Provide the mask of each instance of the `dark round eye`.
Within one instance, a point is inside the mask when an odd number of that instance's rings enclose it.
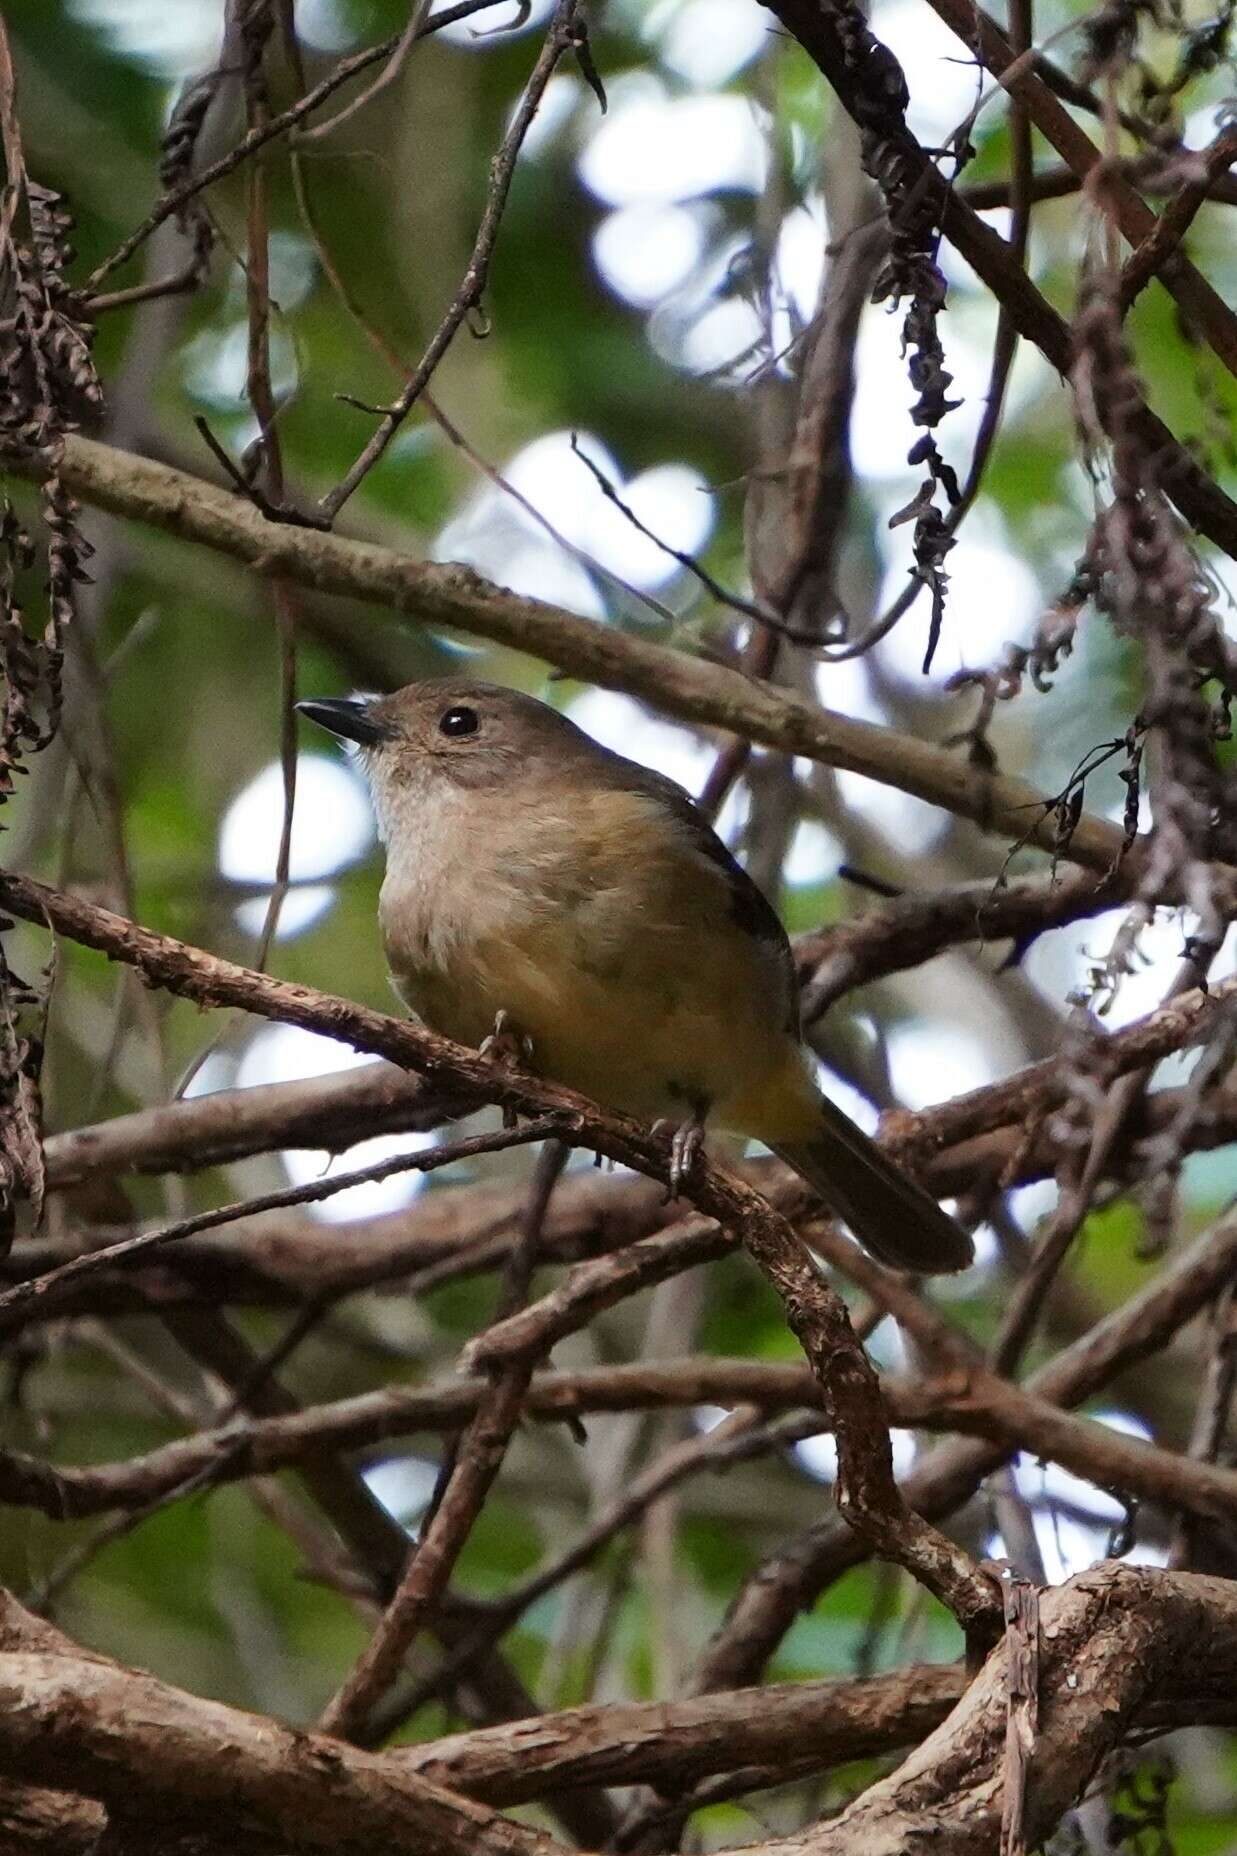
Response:
[[[480,726],[480,718],[473,708],[466,706],[457,706],[449,709],[441,716],[438,724],[440,732],[451,738],[465,737],[476,733]]]

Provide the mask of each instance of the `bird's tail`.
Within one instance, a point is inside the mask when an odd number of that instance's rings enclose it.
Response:
[[[819,1098],[819,1131],[810,1139],[769,1144],[809,1184],[876,1258],[893,1267],[921,1274],[948,1273],[966,1268],[973,1260],[973,1244],[968,1236],[925,1190],[897,1168],[865,1133],[829,1100]]]

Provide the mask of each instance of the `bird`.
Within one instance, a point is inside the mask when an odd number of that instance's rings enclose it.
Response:
[[[386,696],[304,699],[297,709],[349,745],[367,779],[386,856],[378,919],[391,978],[404,1004],[430,1028],[462,1044],[485,1049],[496,1034],[526,1055],[537,1072],[613,1110],[676,1127],[671,1187],[682,1187],[706,1127],[758,1140],[784,1160],[878,1260],[922,1275],[962,1270],[973,1260],[971,1239],[928,1192],[898,1167],[821,1089],[801,1031],[794,957],[779,915],[685,791],[671,779],[598,744],[557,708],[523,692],[463,677],[426,678]]]

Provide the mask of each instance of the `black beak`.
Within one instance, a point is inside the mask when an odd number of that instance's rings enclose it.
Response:
[[[366,747],[374,747],[390,739],[394,731],[386,724],[374,718],[365,702],[352,699],[311,699],[296,703],[297,710],[333,734]]]

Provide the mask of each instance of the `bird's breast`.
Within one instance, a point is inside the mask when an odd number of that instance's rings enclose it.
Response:
[[[461,1042],[476,1045],[490,1032],[498,1009],[531,1011],[563,956],[545,936],[568,913],[562,878],[564,834],[560,819],[526,820],[518,810],[468,804],[466,795],[430,794],[422,805],[409,807],[388,842],[388,863],[380,899],[380,922],[393,980],[409,1006],[433,1028]]]
[[[398,992],[428,1026],[474,1048],[488,1035],[501,1009],[531,1041],[535,1069],[612,1107],[645,1116],[685,1114],[697,1099],[722,1103],[785,1058],[782,1011],[758,944],[734,922],[723,878],[671,835],[642,795],[606,795],[604,806],[577,794],[570,809],[539,806],[535,819],[498,812],[478,830],[475,813],[441,811],[392,841],[379,910],[388,959]]]

